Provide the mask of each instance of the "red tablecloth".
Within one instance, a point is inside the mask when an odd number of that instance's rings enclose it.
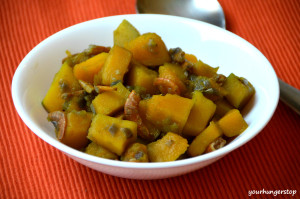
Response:
[[[80,22],[97,18],[114,15],[135,13],[135,0],[0,0],[0,108],[0,198],[128,198],[247,198],[250,190],[297,190],[295,197],[300,198],[300,143],[300,117],[280,101],[274,116],[261,133],[248,143],[211,165],[186,175],[167,179],[147,181],[124,179],[108,175],[95,171],[76,162],[43,141],[27,128],[18,115],[14,108],[11,96],[11,83],[14,72],[25,55],[37,44],[57,31]],[[296,88],[300,89],[300,0],[220,0],[226,16],[227,29],[247,40],[259,49],[270,61],[279,77]],[[263,198],[269,197],[273,195],[252,195]],[[280,194],[276,198],[292,196]]]

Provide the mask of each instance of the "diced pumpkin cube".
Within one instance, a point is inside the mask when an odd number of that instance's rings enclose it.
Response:
[[[198,136],[196,136],[190,145],[188,149],[188,154],[193,157],[196,156],[200,155],[204,153],[206,149],[209,145],[211,143],[223,134],[221,130],[214,121],[210,122],[209,126],[204,129]]]
[[[133,144],[129,146],[121,157],[122,162],[123,161],[134,162],[149,162],[147,148],[147,146],[143,144],[139,143],[133,143]]]
[[[188,143],[186,139],[177,134],[170,132],[168,132],[163,138],[149,144],[147,146],[149,158],[151,162],[161,162],[174,161],[179,158],[180,155],[184,154],[188,147]]]
[[[89,83],[93,83],[94,79],[94,76],[100,71],[104,64],[108,56],[108,53],[104,52],[103,52],[85,61],[75,65],[73,70],[74,74],[74,75],[78,80],[82,80]]]
[[[255,90],[251,83],[244,78],[240,77],[238,77],[232,73],[227,77],[227,78],[223,86],[227,91],[228,93],[226,96],[226,98],[234,107],[239,109],[243,108],[254,94],[255,92]]]
[[[153,124],[160,130],[164,132],[172,132],[176,133],[181,134],[183,128],[186,123],[192,107],[194,103],[191,99],[186,98],[176,95],[168,94],[164,96],[158,95],[153,95],[153,97],[147,101],[146,119]]]
[[[222,87],[218,84],[214,78],[210,78],[203,76],[193,76],[191,79],[190,85],[195,89],[193,90],[201,91],[205,97],[206,97],[214,102],[222,99],[228,92]]]
[[[97,114],[93,119],[88,134],[88,138],[92,141],[116,154],[120,156],[125,150],[127,146],[135,141],[137,137],[137,125],[134,121],[123,120],[101,114]]]
[[[68,112],[73,111],[71,110],[79,111],[84,110],[86,107],[86,103],[84,98],[84,94],[80,94],[82,95],[74,96],[70,97],[66,99],[63,105],[63,111]]]
[[[128,68],[132,57],[132,53],[124,48],[116,45],[111,49],[103,67],[101,71],[100,70],[101,76],[101,80],[103,85],[110,85],[114,82],[119,81],[123,81],[124,74],[128,71]]]
[[[170,61],[170,57],[167,49],[165,44],[161,38],[161,37],[154,33],[146,33],[129,42],[126,46],[127,49],[132,52],[133,56],[133,58],[142,64],[148,66],[158,66]]]
[[[125,88],[121,82],[120,82],[112,87],[114,87],[118,88],[117,89],[116,91],[108,91],[98,94],[92,102],[92,104],[97,114],[111,115],[122,109],[124,107],[126,100],[129,95],[130,92]]]
[[[118,160],[118,156],[115,154],[111,152],[105,148],[99,145],[94,142],[92,142],[86,147],[85,152],[85,153],[99,157],[107,159]]]
[[[181,93],[183,93],[186,91],[186,87],[183,82],[185,79],[186,81],[186,76],[184,75],[184,71],[182,67],[178,65],[169,63],[165,63],[165,64],[159,67],[159,77],[162,78],[168,79],[175,83],[179,88]]]
[[[193,98],[194,104],[191,110],[190,114],[186,123],[183,130],[183,134],[189,136],[197,136],[207,125],[210,120],[214,114],[216,109],[216,105],[210,100],[203,96],[203,94],[199,91],[195,91],[193,94]]]
[[[72,68],[65,62],[61,67],[58,73],[56,74],[48,91],[42,102],[42,104],[47,111],[50,112],[59,111],[63,110],[63,105],[65,101],[62,97],[63,92],[64,93],[80,90],[81,88],[78,82],[75,77],[74,77]]]
[[[88,142],[87,135],[92,119],[92,114],[88,112],[84,111],[72,111],[66,114],[66,128],[63,136],[61,140],[61,142],[73,148],[77,149],[81,149],[87,146]]]
[[[220,118],[224,116],[227,112],[235,108],[225,99],[221,99],[223,100],[216,101],[215,103],[217,107],[216,108],[215,116]]]
[[[231,137],[236,136],[240,134],[246,129],[247,129],[248,125],[242,116],[239,110],[237,109],[233,109],[228,112],[227,112],[225,116],[224,116],[218,121],[218,125],[219,125],[223,132],[227,137]]]
[[[214,77],[214,76],[218,74],[217,73],[219,67],[214,68],[209,65],[205,63],[200,60],[198,60],[192,67],[192,69],[193,73],[197,75],[197,76]]]
[[[185,57],[185,59],[190,62],[192,63],[196,63],[198,60],[196,56],[192,54],[187,54],[186,52]]]
[[[121,23],[116,30],[115,29],[113,33],[114,41],[114,45],[117,45],[123,47],[132,40],[136,38],[141,35],[140,34],[139,32],[131,23],[124,19]]]
[[[128,73],[128,79],[127,81],[128,85],[133,86],[136,91],[141,94],[149,94],[153,95],[153,94],[157,93],[157,88],[154,86],[153,85],[154,79],[158,77],[158,73],[156,71],[149,69],[146,67],[142,65],[137,63],[133,63],[133,65]]]
[[[150,122],[146,119],[146,113],[148,104],[148,100],[141,100],[139,104],[139,114],[142,120],[143,125],[149,130],[147,131],[139,132],[139,136],[143,139],[147,141],[152,141],[156,139],[160,134],[160,132],[158,128],[157,128]]]

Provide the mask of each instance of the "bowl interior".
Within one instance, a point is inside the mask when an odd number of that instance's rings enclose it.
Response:
[[[201,156],[184,160],[166,163],[157,163],[158,166],[176,166],[180,164],[187,164],[199,162],[225,154],[235,149],[250,140],[265,126],[272,116],[278,102],[279,96],[279,89],[276,75],[272,67],[266,58],[253,46],[241,38],[227,31],[212,25],[189,19],[178,17],[159,15],[125,15],[98,19],[75,25],[59,32],[46,39],[34,48],[24,59],[20,64],[14,76],[12,86],[12,93],[15,106],[19,114],[28,127],[41,138],[50,144],[63,151],[73,156],[87,160],[107,164],[114,165],[113,161],[98,158],[82,153],[64,145],[56,140],[53,125],[47,121],[47,114],[41,103],[50,85],[55,74],[59,69],[61,65],[61,61],[66,55],[65,51],[68,50],[72,53],[80,52],[85,49],[91,44],[106,46],[113,46],[113,32],[124,18],[134,25],[141,33],[154,32],[161,36],[166,44],[167,48],[181,47],[186,53],[190,53],[195,55],[204,62],[209,64],[214,67],[220,66],[218,72],[227,75],[232,72],[247,79],[252,83],[256,90],[255,96],[252,100],[242,112],[249,127],[246,131],[226,146],[218,151]],[[124,166],[135,167],[135,163],[117,162],[118,166]],[[144,164],[139,164],[138,167],[153,167],[154,163],[146,163]]]

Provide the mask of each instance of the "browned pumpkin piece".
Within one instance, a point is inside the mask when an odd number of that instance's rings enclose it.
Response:
[[[63,105],[65,101],[62,96],[63,93],[71,92],[73,91],[80,90],[81,88],[78,82],[74,76],[73,73],[72,67],[71,67],[65,62],[61,67],[59,71],[55,76],[49,89],[45,97],[42,102],[42,104],[47,111],[50,112],[59,111],[63,110]]]
[[[52,122],[56,125],[57,138],[63,143],[73,148],[77,149],[81,149],[87,146],[88,143],[87,134],[89,128],[91,123],[92,114],[85,111],[72,111],[66,114],[60,111],[56,111],[51,113],[50,113],[48,117],[51,122]]]
[[[194,139],[190,145],[188,149],[188,154],[193,157],[196,156],[200,155],[204,153],[206,149],[209,145],[211,143],[223,134],[221,130],[217,125],[216,123],[212,121],[207,128],[206,128],[197,136]]]
[[[149,158],[151,162],[161,162],[174,161],[179,158],[180,155],[184,154],[187,149],[188,145],[188,144],[187,140],[179,135],[176,134],[171,132],[168,132],[162,139],[158,140],[147,145],[148,152]]]
[[[93,107],[96,113],[101,114],[107,115],[111,115],[117,112],[123,108],[125,104],[127,98],[130,92],[127,90],[121,82],[120,82],[112,87],[118,89],[115,91],[108,91],[101,93],[98,95],[96,97],[92,102]]]
[[[182,130],[188,118],[191,109],[194,103],[193,100],[176,95],[168,94],[164,96],[154,94],[152,98],[148,100],[147,104],[146,115],[146,119],[152,123],[155,127],[164,132],[172,132],[180,134],[182,133]]]
[[[86,103],[84,99],[84,93],[81,94],[72,96],[66,98],[65,103],[63,105],[63,111],[67,112],[74,111],[72,110],[78,111],[85,110],[86,106]]]
[[[137,135],[137,124],[134,122],[126,120],[123,120],[101,114],[97,114],[93,119],[90,127],[88,133],[88,138],[92,141],[114,153],[120,156],[130,144],[136,141]]]
[[[216,109],[216,105],[210,100],[203,96],[203,94],[199,91],[195,91],[193,94],[193,98],[194,104],[191,110],[190,114],[186,123],[183,130],[183,134],[189,136],[197,136],[207,125],[210,120],[214,114]]]
[[[128,68],[132,57],[132,53],[124,48],[116,45],[114,46],[113,46],[109,53],[109,54],[102,69],[99,73],[101,73],[101,80],[103,85],[110,85],[114,82],[119,81],[123,81],[124,74],[128,71]]]
[[[121,23],[116,30],[115,29],[113,33],[114,39],[114,45],[117,45],[123,47],[128,43],[139,36],[140,36],[140,34],[139,32],[131,23],[124,19]]]
[[[133,143],[133,144],[129,146],[121,157],[122,162],[123,161],[134,162],[149,162],[147,148],[147,146],[143,144],[139,143]]]
[[[227,78],[223,86],[227,91],[228,93],[226,96],[226,98],[235,108],[242,109],[248,102],[255,92],[255,90],[251,83],[244,78],[240,77],[238,77],[232,73],[227,77]]]
[[[172,81],[173,82],[177,85],[180,91],[180,93],[184,93],[186,91],[186,87],[184,83],[182,83],[186,80],[186,76],[184,75],[184,71],[182,67],[178,65],[169,63],[165,63],[165,64],[159,67],[159,78],[167,79]]]
[[[78,80],[82,80],[89,83],[93,83],[94,79],[94,76],[100,71],[104,64],[108,56],[108,53],[104,52],[103,52],[85,61],[75,65],[73,70],[74,74],[74,75]]]
[[[200,60],[198,60],[194,65],[193,63],[192,69],[193,73],[197,75],[198,76],[213,77],[218,74],[217,73],[219,67],[214,68],[205,63]]]
[[[154,33],[146,33],[142,35],[133,40],[126,45],[125,46],[128,50],[132,52],[133,56],[133,58],[142,64],[148,66],[158,66],[170,61],[170,57],[167,49],[165,44],[161,38],[161,37]]]
[[[215,102],[215,103],[217,107],[216,106],[216,111],[215,115],[218,119],[219,118],[223,117],[226,113],[232,109],[234,109],[234,107],[225,99],[221,99],[223,100],[219,100]]]
[[[242,133],[248,126],[248,125],[240,113],[238,109],[233,109],[229,111],[228,111],[225,116],[222,117],[218,122],[218,124],[224,133],[227,137],[231,137],[236,136]]]
[[[85,153],[99,157],[107,159],[118,160],[118,156],[115,154],[111,152],[105,148],[99,145],[94,142],[92,142],[86,147],[85,152]]]
[[[127,78],[128,76],[127,84],[134,87],[134,90],[141,94],[150,94],[152,95],[158,93],[157,87],[153,86],[154,79],[158,77],[158,73],[157,72],[146,67],[140,64],[136,63],[132,63],[132,66],[128,74]]]

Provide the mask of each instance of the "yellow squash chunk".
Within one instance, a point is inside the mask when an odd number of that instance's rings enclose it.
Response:
[[[123,161],[134,162],[149,162],[147,148],[147,146],[143,144],[139,143],[135,143],[129,146],[121,157],[122,162]]]
[[[154,86],[153,85],[154,79],[158,77],[158,73],[156,71],[149,69],[146,67],[140,64],[134,63],[129,72],[128,73],[128,82],[127,80],[128,85],[133,86],[136,91],[141,94],[149,94],[153,95],[153,94],[157,93],[157,88]]]
[[[131,23],[124,19],[118,27],[113,33],[114,41],[114,45],[117,45],[123,47],[132,40],[140,36],[140,34],[139,32]]]
[[[64,93],[80,90],[81,88],[78,82],[74,76],[73,73],[72,68],[65,62],[61,67],[59,71],[55,76],[49,89],[44,99],[43,98],[42,104],[47,111],[50,112],[59,111],[63,110],[63,105],[65,101],[62,97],[63,92]]]
[[[158,128],[157,128],[150,122],[146,119],[146,114],[148,102],[148,100],[141,100],[139,104],[139,114],[142,120],[143,125],[147,128],[148,131],[144,132],[140,132],[140,134],[139,134],[141,138],[147,141],[152,141],[156,139],[160,134],[160,132]]]
[[[224,116],[227,112],[235,108],[225,99],[221,99],[223,100],[216,101],[215,103],[217,107],[216,109],[215,116],[220,118]]]
[[[227,77],[227,78],[223,86],[228,92],[227,96],[226,94],[226,99],[236,108],[240,109],[243,108],[254,94],[255,92],[255,90],[251,83],[244,78],[237,77],[237,76],[232,73]]]
[[[196,156],[200,155],[204,153],[206,149],[209,145],[211,143],[223,134],[221,130],[217,125],[216,123],[212,121],[207,128],[206,128],[193,140],[188,149],[188,154],[193,157]]]
[[[63,105],[63,111],[67,112],[71,112],[72,110],[79,111],[84,110],[86,107],[86,103],[84,99],[84,94],[82,94],[82,95],[70,97],[71,98],[67,98]]]
[[[108,91],[98,94],[94,100],[92,101],[93,109],[94,107],[96,113],[98,114],[111,115],[117,112],[123,108],[125,104],[127,98],[130,92],[125,88],[121,82],[120,82],[112,87],[114,87],[118,88],[117,89],[116,91]]]
[[[186,91],[186,87],[183,82],[185,79],[186,81],[186,76],[184,75],[184,71],[182,67],[178,65],[169,63],[165,63],[165,64],[159,67],[159,77],[162,78],[168,79],[174,82],[179,88],[182,94],[183,93]]]
[[[100,70],[103,66],[108,56],[108,53],[104,52],[103,52],[85,61],[75,65],[73,70],[74,74],[74,75],[78,80],[82,80],[89,83],[93,83],[94,79],[94,77]]]
[[[129,65],[132,57],[132,53],[124,48],[116,45],[111,49],[104,65],[101,71],[101,80],[103,85],[110,85],[114,82],[119,81],[123,81],[123,77],[124,75],[128,70]]]
[[[210,66],[209,65],[204,63],[200,60],[199,60],[193,65],[192,69],[193,73],[199,76],[212,77],[213,77],[218,74],[217,73],[219,67],[214,68]]]
[[[162,139],[158,140],[147,145],[148,152],[149,158],[151,162],[161,162],[174,161],[179,158],[180,155],[184,154],[188,147],[188,143],[186,139],[182,137],[181,136],[171,132],[168,132]]]
[[[107,116],[101,114],[97,114],[93,119],[88,134],[88,138],[92,141],[114,153],[120,156],[125,150],[128,145],[136,141],[137,135],[137,124],[134,122],[126,120],[121,120],[113,117]]]
[[[87,135],[92,119],[92,114],[85,111],[72,111],[66,114],[66,127],[64,135],[62,139],[61,138],[61,142],[73,148],[77,149],[81,149],[87,146],[88,142]]]
[[[219,125],[223,132],[227,137],[231,137],[236,136],[242,133],[248,126],[248,125],[240,113],[238,109],[232,109],[224,116],[218,121],[218,125]]]
[[[185,54],[185,59],[190,62],[192,63],[196,63],[198,60],[196,56],[192,54]]]
[[[133,56],[133,58],[142,64],[148,66],[157,66],[170,61],[170,57],[167,49],[165,44],[161,38],[161,37],[154,33],[147,33],[138,37],[130,42],[126,46],[126,48],[132,52]]]
[[[164,96],[159,95],[155,95],[150,99],[149,99],[147,103],[146,118],[148,120],[153,124],[160,130],[164,132],[172,132],[176,133],[181,134],[183,128],[186,123],[192,107],[194,103],[191,99],[186,98],[176,95],[168,94]]]
[[[203,96],[203,94],[199,91],[195,91],[193,94],[193,98],[194,104],[191,110],[190,114],[186,123],[183,130],[183,134],[189,136],[197,136],[207,125],[210,120],[214,114],[216,109],[216,105],[210,100]]]
[[[105,148],[99,145],[94,142],[92,142],[86,147],[85,152],[85,153],[99,157],[107,159],[118,160],[118,156],[115,154],[111,152]]]

